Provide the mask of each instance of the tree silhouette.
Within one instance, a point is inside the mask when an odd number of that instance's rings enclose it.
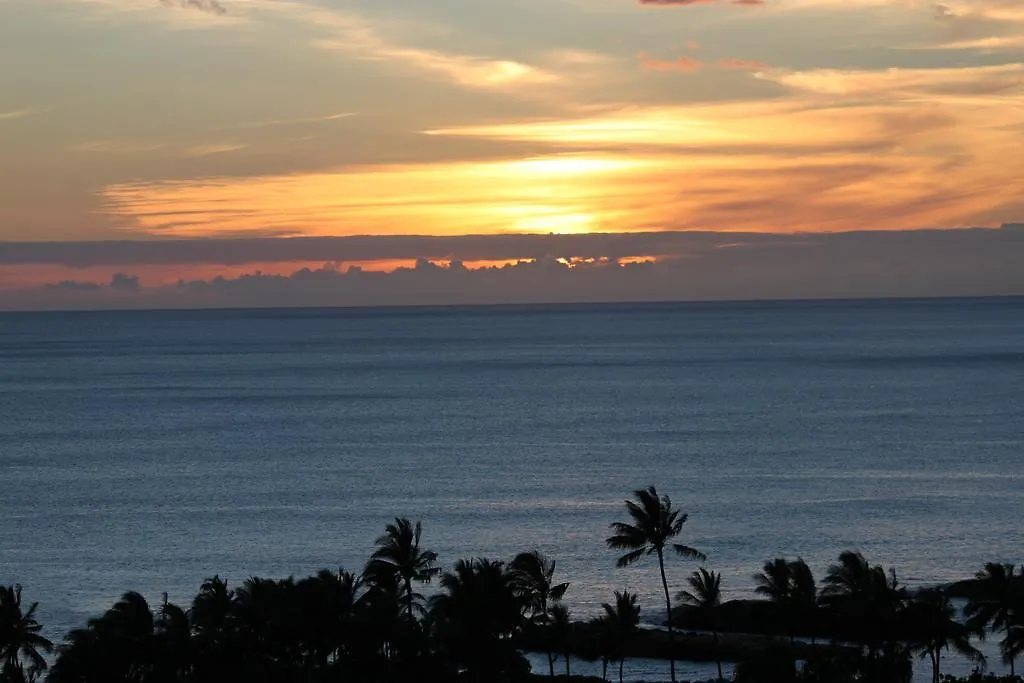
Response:
[[[984,639],[987,628],[997,633],[1001,631],[1007,634],[1007,646],[1003,648],[1004,655],[1010,655],[1007,662],[1010,667],[1011,675],[1015,675],[1015,659],[1020,650],[1019,645],[1015,649],[1010,634],[1015,623],[1019,626],[1019,620],[1024,614],[1024,576],[1017,574],[1015,564],[987,563],[984,568],[976,574],[979,584],[979,594],[971,597],[963,609],[968,624]]]
[[[202,583],[198,592],[193,599],[189,615],[194,633],[194,654],[198,679],[204,683],[222,680],[240,667],[240,654],[236,644],[237,638],[234,626],[234,606],[235,594],[219,576],[215,575]]]
[[[952,649],[971,661],[984,663],[984,656],[970,644],[970,629],[955,619],[955,611],[947,595],[943,591],[933,590],[919,592],[910,604],[903,616],[907,629],[911,630],[915,635],[911,643],[911,650],[920,652],[922,658],[928,656],[932,665],[932,683],[941,683],[940,666],[942,651]]]
[[[717,615],[721,602],[721,574],[714,572],[709,572],[702,567],[690,575],[687,580],[691,589],[680,591],[677,596],[678,600],[684,604],[694,608],[701,616],[702,622],[707,624],[713,635],[718,680],[724,680],[719,649],[719,639],[717,627]]]
[[[550,608],[550,622],[551,636],[554,644],[561,652],[565,662],[566,677],[571,676],[571,659],[570,650],[573,643],[574,627],[567,607],[562,604],[557,604]]]
[[[522,604],[516,595],[509,573],[502,562],[480,558],[473,560],[459,560],[452,571],[441,576],[440,585],[445,592],[431,598],[431,617],[438,640],[449,658],[449,667],[464,668],[473,681],[491,681],[518,671],[525,665],[515,646],[513,637],[522,625]]]
[[[388,524],[384,534],[375,541],[377,548],[373,553],[364,573],[368,581],[379,584],[382,580],[396,580],[401,583],[402,595],[399,601],[405,611],[409,625],[415,622],[415,611],[422,609],[423,596],[413,591],[413,582],[428,583],[442,571],[436,565],[437,553],[419,548],[422,531],[421,522],[417,521],[415,525],[406,518],[396,518],[394,524]]]
[[[814,636],[817,624],[816,616],[818,599],[818,591],[813,572],[801,557],[788,563],[790,571],[790,590],[788,604],[797,622],[807,624],[811,629],[811,643],[815,642]]]
[[[864,676],[871,680],[900,680],[907,675],[910,653],[898,637],[900,628],[899,618],[907,600],[906,592],[900,588],[893,570],[888,573],[879,565],[871,566],[860,552],[844,551],[839,555],[839,562],[828,568],[820,598],[840,619],[840,626],[845,635],[866,650],[867,658],[861,663],[865,670]]]
[[[156,668],[155,620],[147,602],[139,593],[128,591],[99,618],[89,619],[86,628],[71,631],[58,651],[58,657],[48,678],[48,683],[106,683],[114,681],[121,683],[149,683]]]
[[[512,587],[528,612],[528,624],[535,626],[546,626],[551,621],[550,604],[561,600],[569,586],[567,582],[555,584],[554,577],[556,562],[548,559],[538,550],[517,554],[510,564],[510,579]],[[550,676],[554,676],[554,656],[550,649],[546,653],[548,659]]]
[[[679,535],[688,516],[672,509],[671,499],[666,495],[659,496],[654,486],[634,491],[636,501],[626,500],[625,505],[633,523],[616,522],[610,525],[614,533],[606,542],[611,549],[629,551],[618,559],[617,566],[622,567],[633,564],[643,556],[653,554],[657,557],[664,595],[670,648],[670,669],[672,683],[676,682],[674,652],[674,632],[671,610],[671,600],[664,565],[665,547],[670,547],[675,553],[685,558],[705,560],[707,556],[691,547],[670,541]]]
[[[755,593],[766,597],[776,604],[786,628],[792,646],[799,626],[806,623],[815,614],[817,599],[817,588],[813,574],[802,558],[790,561],[781,558],[765,561],[762,571],[754,575],[756,586]],[[813,624],[811,624],[813,642]]]
[[[24,611],[22,603],[22,586],[0,586],[0,679],[14,683],[21,683],[34,680],[48,668],[43,654],[53,651],[53,643],[39,634],[42,628],[34,616],[39,603],[33,603]]]
[[[785,559],[781,558],[765,561],[762,571],[754,575],[754,580],[756,584],[755,593],[772,601],[778,608],[781,618],[786,624],[786,628],[792,644],[793,636],[790,619],[790,608],[793,585],[790,565]]]
[[[605,613],[603,617],[603,626],[612,646],[613,660],[617,660],[619,664],[619,681],[622,683],[625,654],[629,644],[638,632],[640,609],[637,603],[637,596],[627,591],[620,592],[615,591],[615,604],[602,603],[602,607]]]
[[[1014,660],[1024,652],[1024,620],[1018,613],[1015,617],[1015,621],[1010,624],[1007,630],[1007,634],[1000,644],[1000,651],[1003,662],[1009,665],[1011,670],[1011,677],[1015,676],[1014,667]]]
[[[157,680],[172,683],[193,680],[195,660],[191,625],[187,613],[177,605],[169,602],[165,592],[162,603],[157,613],[154,628],[153,669]]]

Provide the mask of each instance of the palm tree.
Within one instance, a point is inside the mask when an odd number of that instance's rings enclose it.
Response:
[[[714,572],[709,572],[701,567],[687,579],[690,589],[678,592],[677,599],[682,603],[695,608],[711,631],[713,636],[718,677],[719,681],[724,680],[719,651],[719,641],[716,622],[717,613],[721,603],[721,574]]]
[[[982,571],[977,572],[976,577],[979,581],[980,595],[971,597],[964,608],[964,614],[967,618],[967,622],[983,639],[987,628],[995,632],[1004,631],[1009,639],[1012,624],[1024,614],[1024,576],[1018,575],[1014,564],[987,563]],[[1015,663],[1016,653],[1011,645],[1003,650],[1010,654],[1009,661],[1011,676],[1015,675]]]
[[[132,590],[123,594],[119,601],[100,618],[97,625],[101,638],[112,647],[125,683],[140,683],[145,680],[154,667],[153,650],[153,640],[155,620],[148,603],[142,595]]]
[[[617,522],[610,524],[614,534],[605,541],[611,549],[630,551],[618,558],[617,566],[624,567],[633,564],[646,554],[653,554],[657,556],[665,601],[670,650],[670,668],[672,683],[676,681],[674,653],[674,631],[671,612],[671,600],[664,565],[664,555],[666,547],[670,547],[676,554],[689,559],[706,560],[706,556],[692,547],[670,541],[679,535],[688,516],[672,509],[671,499],[666,495],[659,496],[654,486],[634,491],[636,501],[626,500],[625,505],[633,523]]]
[[[780,558],[764,562],[763,571],[753,576],[757,586],[754,593],[767,597],[778,606],[782,618],[786,623],[791,646],[794,640],[796,628],[815,612],[817,600],[817,588],[813,574],[802,558],[790,561]]]
[[[566,606],[562,604],[557,604],[550,608],[550,625],[553,641],[560,650],[565,661],[566,676],[571,677],[571,659],[570,654],[573,638],[573,626],[569,612]]]
[[[34,616],[39,603],[32,603],[26,611],[22,608],[22,589],[20,585],[14,586],[0,586],[0,676],[5,681],[18,681],[35,680],[37,676],[46,670],[47,664],[42,654],[52,652],[53,643],[39,634],[42,628]]]
[[[907,625],[916,634],[911,643],[911,650],[920,652],[922,658],[927,656],[932,664],[932,683],[940,683],[941,678],[940,671],[941,654],[943,650],[955,649],[958,653],[971,661],[984,663],[984,656],[970,644],[970,629],[955,619],[955,611],[948,596],[940,591],[921,591],[915,597],[904,616],[907,620]]]
[[[863,597],[870,595],[874,590],[877,584],[877,574],[881,567],[872,567],[860,552],[850,551],[845,551],[840,554],[839,563],[829,566],[825,580],[826,587],[821,591],[824,598],[848,597],[848,596]]]
[[[754,580],[756,584],[755,593],[767,598],[777,605],[782,620],[786,622],[786,627],[792,644],[794,637],[791,626],[790,617],[790,603],[793,587],[790,564],[783,558],[765,561],[762,571],[754,575]]]
[[[1002,656],[1003,662],[1009,665],[1011,670],[1011,677],[1015,676],[1014,667],[1014,661],[1020,654],[1024,653],[1024,620],[1016,623],[1011,623],[1007,631],[1007,635],[1000,644],[1000,651]],[[1018,615],[1016,619],[1022,619]]]
[[[637,596],[627,591],[620,592],[615,591],[615,604],[603,603],[602,607],[605,612],[603,621],[609,635],[614,642],[613,650],[615,653],[613,659],[617,659],[619,663],[619,681],[622,683],[623,677],[623,668],[627,643],[634,637],[638,629],[640,609],[637,603]]]
[[[420,542],[422,531],[421,522],[417,521],[414,526],[408,518],[396,518],[394,524],[388,524],[384,534],[376,540],[377,549],[373,553],[364,573],[369,581],[374,582],[382,578],[392,578],[400,581],[403,592],[401,599],[410,625],[414,622],[414,610],[420,609],[423,596],[413,592],[412,582],[428,583],[442,571],[436,566],[437,556],[436,552],[420,549]]]
[[[474,560],[459,560],[451,573],[445,573],[439,581],[445,592],[431,598],[431,619],[434,624],[442,648],[452,659],[449,665],[466,669],[470,677],[478,681],[491,680],[516,672],[524,663],[516,650],[514,638],[523,621],[521,604],[513,588],[510,575],[502,562],[479,558]]]
[[[550,620],[549,603],[561,601],[570,583],[554,584],[555,560],[549,560],[538,550],[518,554],[510,565],[510,578],[513,589],[529,612],[529,623],[533,625],[547,625]],[[550,649],[547,653],[550,675],[554,677],[554,656]]]
[[[216,681],[224,679],[238,669],[236,658],[238,651],[232,647],[237,639],[237,634],[234,627],[236,621],[234,611],[235,591],[229,588],[227,582],[216,575],[205,580],[193,600],[188,614],[194,631],[196,666],[199,681]]]
[[[154,630],[155,642],[155,651],[154,655],[155,669],[162,676],[161,680],[173,682],[192,680],[192,673],[194,664],[192,630],[187,613],[178,606],[168,601],[168,597],[165,592],[162,603],[157,613]]]
[[[145,598],[136,592],[126,592],[117,603],[100,617],[89,619],[86,628],[70,631],[59,651],[58,656],[48,677],[48,683],[105,683],[110,680],[125,683],[141,683],[151,680],[151,675],[159,666],[154,647],[154,617]]]
[[[868,654],[874,657],[885,643],[890,642],[895,619],[904,605],[907,595],[899,586],[894,572],[890,570],[889,574],[879,565],[871,566],[860,552],[845,551],[839,555],[839,563],[829,567],[824,581],[826,585],[821,592],[822,601],[841,611],[847,625],[868,649]]]
[[[817,586],[812,571],[803,559],[798,557],[797,559],[788,563],[790,575],[790,586],[789,603],[797,621],[806,625],[811,628],[811,644],[815,642],[814,636],[817,625],[816,614],[818,598]]]

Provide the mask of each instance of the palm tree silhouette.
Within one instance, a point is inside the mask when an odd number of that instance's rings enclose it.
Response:
[[[976,577],[979,581],[980,594],[970,598],[964,608],[964,614],[968,623],[983,639],[987,628],[995,632],[1006,631],[1008,640],[1015,621],[1019,625],[1019,620],[1024,614],[1024,576],[1017,574],[1015,564],[987,563],[982,571],[977,572]],[[1010,640],[1004,649],[1004,655],[1009,655],[1008,662],[1010,668],[1011,676],[1015,675],[1015,659],[1020,650],[1019,646],[1015,649]]]
[[[422,610],[423,596],[413,592],[412,582],[428,583],[442,571],[436,566],[437,556],[436,552],[420,549],[420,542],[422,531],[421,522],[417,521],[414,526],[408,518],[396,518],[394,524],[388,524],[384,534],[376,540],[377,549],[373,553],[364,573],[368,581],[375,583],[382,579],[394,579],[401,582],[402,594],[400,601],[410,625],[415,622],[415,610]]]
[[[722,672],[721,660],[719,652],[719,641],[716,621],[718,610],[721,604],[721,574],[714,572],[709,572],[702,567],[690,575],[687,580],[691,589],[680,591],[676,597],[679,601],[696,609],[712,632],[714,644],[718,678],[719,682],[724,679]]]
[[[612,659],[619,661],[619,682],[623,682],[623,670],[625,655],[629,642],[635,635],[638,629],[639,623],[640,608],[637,603],[637,596],[627,591],[620,592],[615,591],[615,604],[602,603],[602,607],[605,613],[603,620],[606,632],[614,644],[612,648],[613,655]]]
[[[513,588],[510,575],[501,561],[480,558],[473,560],[459,560],[452,571],[443,575],[439,582],[445,592],[431,598],[431,619],[435,625],[440,642],[457,667],[464,667],[472,680],[493,680],[514,672],[522,663],[513,639],[522,624],[522,605]]]
[[[753,576],[756,585],[755,593],[772,601],[779,609],[781,620],[786,623],[786,628],[792,645],[794,635],[791,628],[789,607],[793,588],[790,564],[783,557],[765,561],[762,571]]]
[[[672,509],[671,499],[666,495],[659,496],[654,486],[634,491],[636,501],[626,500],[625,505],[633,523],[617,522],[610,524],[614,534],[605,541],[611,549],[630,551],[618,558],[617,566],[624,567],[633,564],[646,554],[653,554],[657,556],[666,606],[666,612],[670,649],[670,669],[672,683],[676,681],[674,653],[674,631],[671,612],[671,600],[664,565],[664,553],[667,546],[680,556],[691,559],[705,560],[707,556],[691,547],[670,541],[679,535],[688,516]]]
[[[863,665],[872,671],[867,675],[876,678],[882,677],[884,672],[903,671],[909,664],[909,653],[901,641],[898,621],[907,599],[906,592],[900,588],[894,571],[887,572],[879,565],[871,566],[860,552],[844,551],[839,555],[839,562],[828,568],[821,593],[821,601],[840,616],[843,630],[868,653]]]
[[[125,683],[143,683],[151,679],[158,663],[155,656],[154,617],[145,599],[139,593],[128,591],[116,603],[100,617],[89,619],[86,628],[70,632],[59,650],[58,657],[47,679],[48,683],[88,683],[104,681],[117,681]]]
[[[1015,676],[1014,669],[1014,662],[1016,658],[1024,652],[1024,618],[1018,614],[1015,617],[1015,621],[1010,624],[1007,630],[1007,634],[1000,644],[1000,651],[1002,656],[1003,662],[1010,666],[1011,673],[1011,677]]]
[[[234,608],[235,592],[229,588],[227,582],[216,575],[202,583],[198,592],[192,602],[189,614],[194,632],[196,667],[204,673],[198,677],[202,680],[215,681],[231,674],[237,667],[235,660],[236,648],[232,647],[238,638],[234,627]]]
[[[168,601],[166,592],[156,617],[154,628],[154,667],[167,681],[192,681],[195,662],[191,623],[186,612],[178,606]]]
[[[528,623],[532,625],[547,625],[550,621],[550,603],[561,601],[569,586],[567,582],[556,584],[554,580],[556,561],[547,559],[538,550],[517,554],[510,564],[510,578],[513,589],[529,613]],[[554,656],[550,649],[547,653],[550,675],[554,677]]]
[[[34,616],[39,603],[33,603],[24,611],[22,604],[22,586],[0,586],[0,678],[6,681],[18,682],[35,680],[48,666],[42,653],[53,652],[53,643],[39,634],[42,628]]]
[[[814,644],[817,625],[816,615],[818,599],[818,592],[816,582],[812,571],[803,559],[798,557],[797,559],[789,562],[790,578],[790,589],[789,602],[795,618],[798,623],[805,624],[811,629],[811,643]]]
[[[928,657],[932,664],[932,683],[941,683],[940,669],[941,655],[943,650],[953,649],[970,661],[984,663],[984,655],[970,644],[970,629],[955,619],[955,611],[948,596],[942,590],[921,591],[916,595],[903,616],[907,623],[907,628],[912,629],[915,634],[910,646],[912,651],[920,652],[922,658]]]
[[[560,650],[565,661],[566,676],[571,677],[571,657],[570,652],[573,641],[574,628],[568,608],[562,604],[556,604],[550,608],[550,627],[554,644]]]
[[[762,571],[753,576],[756,583],[755,593],[766,597],[777,605],[787,629],[791,646],[794,642],[797,628],[815,613],[817,599],[817,589],[813,573],[801,557],[789,562],[781,558],[765,561]]]

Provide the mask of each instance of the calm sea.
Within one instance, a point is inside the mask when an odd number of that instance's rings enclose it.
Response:
[[[639,591],[649,620],[660,615],[654,564],[619,570],[603,542],[633,488],[654,484],[690,515],[684,539],[707,554],[731,598],[752,594],[752,575],[767,558],[803,556],[820,575],[842,549],[859,548],[874,562],[893,566],[908,586],[968,577],[986,561],[1024,561],[1020,524],[1024,493],[1024,299],[990,299],[412,309],[0,314],[0,583],[21,582],[53,638],[104,609],[127,589],[187,602],[204,578],[218,572],[236,584],[250,575],[303,576],[322,567],[359,569],[386,523],[397,514],[424,520],[424,544],[436,550],[445,566],[466,555],[504,558],[535,547],[557,559],[559,573],[572,583],[567,603],[579,617],[592,616],[617,588]],[[676,587],[697,565],[680,560],[669,566]]]

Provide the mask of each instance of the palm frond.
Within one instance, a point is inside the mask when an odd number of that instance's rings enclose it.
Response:
[[[691,547],[680,544],[672,544],[673,550],[680,556],[690,559],[694,559],[702,561],[706,561],[707,558],[705,554]]]
[[[616,566],[621,568],[630,565],[634,563],[647,552],[647,548],[640,548],[617,558]]]

